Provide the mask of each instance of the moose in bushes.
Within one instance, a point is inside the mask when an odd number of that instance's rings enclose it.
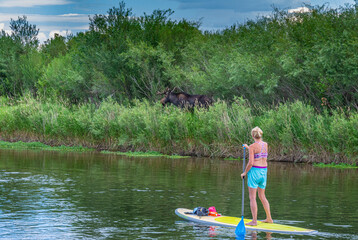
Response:
[[[157,92],[158,95],[164,95],[164,96],[160,101],[164,107],[167,103],[170,103],[181,108],[194,109],[194,107],[202,107],[207,108],[214,103],[212,98],[205,95],[191,95],[184,92],[181,92],[175,93],[176,87],[173,89],[167,88],[162,92]]]

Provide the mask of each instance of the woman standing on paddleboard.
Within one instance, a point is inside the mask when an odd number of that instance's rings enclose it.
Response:
[[[251,130],[251,134],[255,142],[249,146],[245,143],[244,146],[245,148],[249,149],[249,161],[243,174],[241,174],[241,178],[244,178],[247,174],[248,187],[249,191],[250,205],[253,220],[245,225],[257,226],[257,209],[256,194],[258,191],[258,195],[262,203],[266,213],[266,218],[263,222],[271,223],[273,222],[270,211],[270,206],[268,201],[265,195],[265,190],[267,178],[267,168],[268,144],[262,141],[263,132],[258,126]]]

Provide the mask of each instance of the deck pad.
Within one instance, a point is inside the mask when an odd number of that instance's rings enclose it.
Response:
[[[236,227],[241,219],[237,217],[223,216],[213,217],[215,216],[198,216],[192,213],[193,209],[179,208],[174,211],[178,216],[184,219],[202,224],[215,226]],[[257,226],[249,226],[245,225],[246,230],[254,230],[266,232],[271,232],[291,234],[313,234],[318,232],[315,230],[307,229],[293,226],[273,223],[264,223],[259,220]],[[250,219],[244,219],[245,224],[251,221]]]

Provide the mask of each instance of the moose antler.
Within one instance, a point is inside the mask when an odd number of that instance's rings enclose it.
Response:
[[[175,87],[169,92],[171,93],[175,91],[177,87]]]
[[[159,95],[163,95],[164,94],[164,90],[163,92],[157,91],[157,93],[155,94]]]
[[[166,93],[168,89],[167,87],[165,90],[161,91],[157,91],[157,95],[162,95]]]
[[[169,89],[171,88],[167,87],[164,91],[160,92],[159,90],[157,93],[157,95],[161,95],[169,93],[171,93],[175,88],[172,90]]]

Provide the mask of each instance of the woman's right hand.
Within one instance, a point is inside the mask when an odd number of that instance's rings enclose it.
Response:
[[[247,144],[243,144],[244,148],[249,149],[249,146]]]

